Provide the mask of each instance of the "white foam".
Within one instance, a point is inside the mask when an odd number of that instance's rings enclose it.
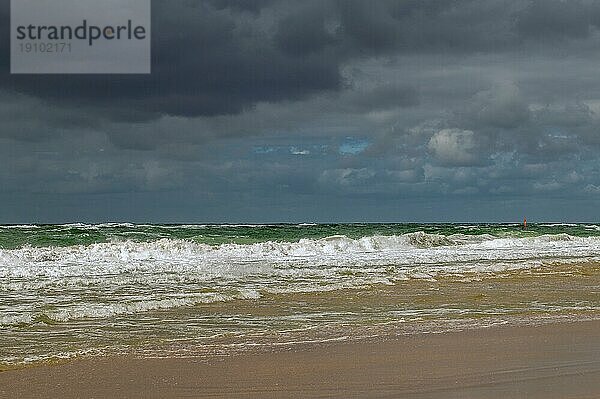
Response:
[[[33,322],[33,315],[26,313],[20,314],[0,314],[0,327],[5,326],[17,326],[23,324],[29,324]]]
[[[577,224],[569,223],[551,223],[547,224],[540,224],[540,226],[549,227],[574,227],[578,226]]]
[[[37,225],[36,225],[0,225],[0,228],[5,229],[37,229],[41,227]]]
[[[256,300],[264,293],[314,292],[363,287],[414,279],[435,280],[445,276],[474,279],[508,271],[535,268],[548,264],[598,261],[600,256],[600,237],[576,237],[564,234],[522,238],[499,238],[488,235],[470,235],[458,234],[447,236],[419,232],[402,235],[365,237],[354,239],[341,235],[317,239],[303,239],[296,242],[264,242],[252,244],[225,244],[212,246],[185,240],[162,239],[152,242],[125,241],[63,247],[24,248],[0,251],[0,289],[4,294],[2,306],[26,305],[40,303],[47,305],[43,310],[24,310],[15,315],[0,315],[0,326],[31,322],[41,312],[52,319],[60,322],[84,318],[106,318],[118,315],[189,306],[213,301]],[[97,298],[77,304],[78,295],[92,291]],[[113,299],[123,295],[123,301],[107,304],[102,302],[103,295]]]
[[[183,307],[193,306],[202,303],[224,302],[232,298],[225,295],[214,293],[208,293],[191,297],[185,297],[155,300],[136,301],[127,303],[106,303],[102,304],[96,303],[92,304],[88,303],[71,305],[67,307],[44,313],[52,320],[62,322],[80,319],[102,319],[118,315],[133,314],[155,310],[162,310]]]
[[[262,296],[258,291],[250,289],[241,289],[229,294],[215,292],[171,295],[163,299],[149,299],[91,303],[87,302],[77,302],[58,306],[51,310],[46,310],[39,312],[21,312],[20,314],[0,315],[0,326],[15,326],[40,322],[44,323],[65,322],[86,319],[102,319],[122,315],[128,315],[157,310],[163,310],[220,302],[224,302],[239,299],[258,299]]]
[[[543,258],[580,258],[600,255],[600,237],[578,237],[562,234],[523,238],[498,238],[488,235],[464,235],[458,234],[447,236],[419,232],[397,236],[375,236],[352,239],[341,235],[318,239],[303,239],[297,242],[278,242],[270,241],[252,244],[225,244],[214,246],[184,240],[162,239],[152,242],[123,241],[65,247],[27,247],[10,250],[0,250],[0,278],[63,277],[110,275],[128,273],[136,274],[165,272],[178,273],[203,273],[208,277],[227,277],[254,274],[278,274],[277,270],[288,268],[313,269],[336,267],[364,267],[370,265],[391,265],[400,266],[437,265],[455,262],[460,269],[460,262],[470,262],[500,260],[533,260]]]

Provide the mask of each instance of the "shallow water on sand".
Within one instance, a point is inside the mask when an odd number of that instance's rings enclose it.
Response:
[[[66,357],[126,353],[148,356],[197,355],[308,342],[459,329],[503,323],[534,323],[557,319],[587,319],[600,317],[600,227],[590,224],[562,224],[532,225],[525,231],[518,225],[435,225],[401,224],[304,225],[142,225],[120,224],[89,225],[79,224],[55,226],[0,226],[0,363],[5,367]]]

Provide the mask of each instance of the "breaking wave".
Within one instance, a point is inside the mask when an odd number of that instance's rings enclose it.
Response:
[[[260,299],[260,293],[252,290],[240,290],[235,293],[223,294],[214,292],[172,297],[163,299],[132,301],[126,302],[86,303],[74,304],[52,310],[47,310],[36,314],[0,315],[0,326],[20,326],[40,323],[51,325],[63,322],[91,319],[102,319],[122,315],[128,315],[157,310],[164,310],[182,307],[187,307],[218,302],[224,302],[239,299]]]
[[[204,273],[208,276],[236,276],[252,274],[271,274],[278,270],[289,268],[325,269],[329,267],[360,267],[384,265],[403,266],[436,265],[455,262],[459,268],[461,262],[516,260],[533,260],[547,258],[586,258],[600,256],[600,237],[576,237],[565,234],[547,235],[523,238],[500,238],[485,234],[479,235],[468,235],[456,234],[447,236],[418,232],[401,235],[383,236],[378,235],[353,239],[343,235],[330,236],[322,239],[302,239],[296,242],[269,241],[251,244],[232,244],[210,245],[182,239],[161,239],[151,242],[125,241],[63,247],[26,247],[10,250],[0,250],[0,278],[57,277],[88,276],[127,273],[187,272]]]
[[[268,241],[251,244],[232,244],[210,245],[182,239],[161,239],[151,242],[123,241],[64,247],[27,247],[0,251],[0,290],[26,307],[31,293],[47,302],[47,309],[29,307],[16,311],[13,305],[0,306],[0,326],[40,323],[49,324],[91,318],[107,318],[120,315],[238,300],[258,299],[264,294],[327,292],[334,290],[360,288],[409,280],[434,280],[446,276],[465,278],[536,268],[548,264],[598,261],[600,256],[600,237],[577,237],[566,234],[543,235],[523,238],[457,234],[445,235],[418,232],[399,235],[377,235],[353,239],[341,234],[320,239],[302,239],[296,242]],[[93,291],[95,297],[79,302],[76,295]],[[104,303],[103,294],[113,299],[111,303]]]

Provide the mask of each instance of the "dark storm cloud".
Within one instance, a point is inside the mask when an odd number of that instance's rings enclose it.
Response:
[[[195,116],[239,113],[259,101],[275,101],[297,99],[315,92],[338,89],[341,84],[337,61],[325,62],[321,59],[292,59],[277,51],[268,33],[262,31],[255,16],[237,17],[226,10],[218,10],[202,2],[177,2],[153,1],[153,71],[152,75],[122,76],[118,75],[24,76],[3,74],[0,83],[2,87],[46,100],[80,107],[85,111],[107,114],[117,120],[142,120],[165,115]],[[8,63],[5,57],[3,65],[7,70]]]
[[[592,22],[596,22],[592,12],[596,10],[588,3],[579,2],[571,3],[566,1],[556,0],[533,0],[523,12],[518,15],[517,22],[517,29],[521,36],[526,38],[547,39],[552,39],[557,37],[568,38],[580,38],[589,35]]]
[[[355,107],[356,110],[384,110],[389,108],[414,106],[418,104],[418,94],[415,88],[408,86],[389,86],[387,87],[377,87],[373,89],[365,91],[353,91],[348,94],[346,99],[349,104]]]
[[[368,2],[355,0],[337,2],[340,13],[340,30],[353,51],[360,53],[378,53],[390,51],[415,52],[442,50],[453,52],[486,51],[494,48],[503,47],[514,41],[514,33],[505,18],[500,18],[515,9],[514,2],[496,1],[465,1],[455,2],[439,0],[427,1],[386,1]]]
[[[275,2],[275,0],[255,0],[251,1],[245,0],[209,0],[209,3],[214,7],[219,10],[228,8],[234,10],[239,11],[243,11],[256,13],[265,7]]]
[[[294,3],[270,1],[210,1],[170,2],[158,0],[153,2],[153,73],[149,76],[12,76],[2,73],[0,87],[72,107],[76,105],[80,111],[104,116],[117,121],[142,121],[165,115],[190,116],[206,116],[241,113],[261,101],[275,102],[301,99],[313,94],[342,90],[345,82],[339,70],[344,63],[365,57],[428,51],[460,52],[495,51],[517,45],[520,37],[547,40],[550,31],[565,37],[587,35],[593,20],[591,6],[583,2],[564,2],[476,1],[341,1]],[[8,9],[5,3],[0,16],[3,29],[8,29]],[[9,34],[4,33],[1,47],[7,50]],[[3,57],[3,69],[8,70],[8,59]]]

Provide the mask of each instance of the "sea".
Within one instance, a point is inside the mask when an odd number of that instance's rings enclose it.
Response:
[[[427,334],[511,324],[532,324],[600,319],[600,224],[529,224],[526,229],[519,224],[295,224],[252,225],[210,224],[168,225],[109,223],[103,224],[33,225],[0,225],[0,370],[71,359],[100,356],[193,357],[227,356],[246,351],[286,350],[297,345],[368,339],[383,339],[406,334]]]

